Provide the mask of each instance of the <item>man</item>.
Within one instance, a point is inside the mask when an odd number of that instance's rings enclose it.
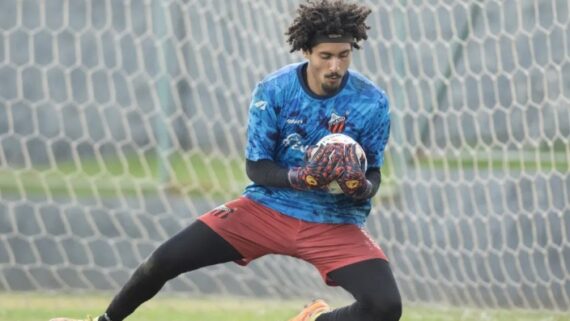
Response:
[[[136,271],[112,301],[104,314],[96,321],[122,321],[140,305],[155,295],[167,281],[183,273],[214,264],[233,261],[244,265],[256,258],[269,254],[283,254],[306,260],[316,267],[327,284],[341,286],[354,296],[355,302],[348,306],[333,310],[322,300],[314,301],[290,321],[356,321],[400,320],[402,300],[384,252],[367,236],[362,227],[370,211],[370,199],[378,190],[381,178],[379,169],[383,162],[383,152],[388,139],[390,123],[387,96],[363,75],[349,69],[354,48],[359,49],[358,41],[367,39],[365,19],[371,13],[367,7],[340,1],[322,0],[299,5],[296,17],[286,33],[292,52],[301,50],[307,61],[286,66],[266,77],[254,90],[249,112],[246,154],[246,171],[253,183],[245,189],[243,196],[202,215],[198,220],[160,246]],[[343,133],[357,140],[365,151],[369,166],[365,174],[360,167],[354,149],[332,144],[318,147],[306,161],[306,151],[320,139],[331,133]],[[343,190],[341,196],[326,192],[326,186],[335,178]],[[61,317],[51,321],[70,321]]]

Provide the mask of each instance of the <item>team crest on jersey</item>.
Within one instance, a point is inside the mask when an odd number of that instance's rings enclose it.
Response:
[[[345,127],[346,116],[341,116],[333,112],[328,122],[328,128],[331,133],[341,133],[344,131]]]

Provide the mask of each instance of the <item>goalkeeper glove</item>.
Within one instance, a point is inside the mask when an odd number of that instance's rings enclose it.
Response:
[[[361,166],[361,163],[358,157],[356,145],[347,145],[344,152],[345,156],[343,164],[341,168],[342,173],[337,181],[344,194],[354,199],[359,200],[370,198],[373,193],[373,187],[371,182],[366,179],[365,173]]]
[[[342,159],[343,155],[342,146],[334,144],[329,144],[308,149],[304,157],[307,162],[305,166],[291,168],[288,172],[288,179],[292,187],[299,190],[308,190],[315,189],[326,190],[326,186],[340,175],[341,168],[337,166]]]

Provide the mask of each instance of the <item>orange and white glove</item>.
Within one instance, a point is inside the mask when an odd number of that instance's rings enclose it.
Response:
[[[310,190],[314,189],[321,190],[326,190],[326,186],[334,180],[339,177],[341,168],[337,165],[343,160],[343,146],[334,144],[328,144],[308,149],[305,155],[306,163],[304,166],[291,168],[288,172],[288,178],[291,186],[296,189],[301,190]]]
[[[373,193],[373,186],[371,182],[366,179],[366,175],[362,167],[357,154],[357,149],[356,145],[346,145],[344,153],[344,159],[339,170],[341,173],[337,181],[344,194],[358,200],[366,199],[371,197]]]

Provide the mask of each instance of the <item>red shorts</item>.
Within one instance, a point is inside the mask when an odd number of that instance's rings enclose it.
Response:
[[[278,254],[291,256],[307,261],[317,268],[325,282],[329,285],[335,285],[327,276],[329,272],[348,265],[370,259],[387,259],[381,248],[377,245],[363,229],[353,224],[326,224],[306,222],[282,214],[245,197],[241,197],[216,208],[198,218],[211,228],[234,247],[244,257],[237,264],[245,265],[251,261],[267,254]]]

